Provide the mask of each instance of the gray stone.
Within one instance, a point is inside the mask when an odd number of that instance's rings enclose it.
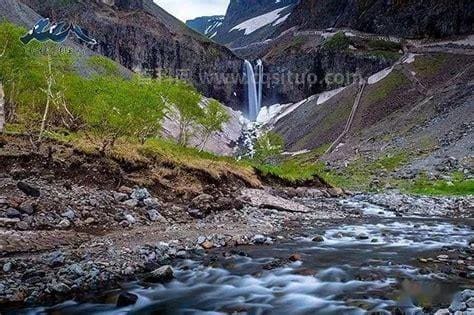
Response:
[[[199,236],[197,240],[197,244],[200,245],[206,241],[206,237],[202,236]]]
[[[156,208],[160,206],[160,202],[155,198],[147,198],[143,200],[143,204],[148,207],[152,208]]]
[[[33,203],[29,202],[24,202],[19,206],[19,210],[23,213],[30,215],[34,214],[35,210],[35,207]]]
[[[76,263],[71,265],[67,268],[67,272],[68,272],[77,276],[81,276],[85,273],[84,272],[83,268],[78,264]]]
[[[24,231],[29,229],[29,225],[28,223],[24,221],[21,221],[16,224],[16,228],[19,230]]]
[[[258,234],[256,235],[252,238],[252,242],[256,244],[264,244],[266,240],[266,237],[262,235]]]
[[[128,194],[124,193],[116,192],[113,193],[114,200],[118,202],[122,202],[128,199]]]
[[[66,218],[62,220],[61,220],[58,225],[59,228],[65,229],[70,227],[71,226],[71,222],[67,219]]]
[[[466,303],[466,304],[468,307],[469,308],[474,308],[474,297],[471,297]]]
[[[125,201],[124,200],[123,204],[129,207],[132,207],[133,208],[138,206],[139,202],[137,199],[130,199]]]
[[[6,210],[6,214],[7,218],[21,218],[21,213],[17,210],[13,208],[9,208]]]
[[[466,303],[456,300],[455,299],[449,307],[449,309],[451,312],[464,311],[468,308],[467,307]]]
[[[45,258],[46,263],[51,267],[57,267],[63,265],[65,261],[65,258],[63,253],[59,251],[57,251],[52,253]]]
[[[4,284],[0,283],[0,296],[5,294],[6,288]]]
[[[5,273],[9,273],[12,269],[13,265],[11,262],[8,262],[3,265],[3,270]]]
[[[62,293],[64,293],[70,291],[70,287],[67,285],[61,282],[58,282],[54,281],[48,285],[49,289],[55,292]]]
[[[150,210],[148,211],[147,212],[148,218],[153,222],[166,222],[166,219],[156,210]]]
[[[171,266],[167,265],[165,265],[153,271],[148,275],[146,276],[145,281],[150,282],[158,282],[160,283],[167,282],[171,281],[174,277],[174,272]]]
[[[135,218],[130,214],[126,214],[125,217],[126,221],[130,224],[135,224],[137,222]]]
[[[27,195],[33,197],[37,198],[41,196],[40,189],[32,185],[25,182],[18,182],[17,184],[17,188]]]
[[[144,201],[142,200],[152,197],[146,188],[136,188],[138,189],[134,189],[131,195],[131,198],[140,201]]]
[[[71,209],[67,209],[64,213],[61,214],[61,216],[70,220],[71,221],[73,221],[76,217],[76,215],[75,211]]]
[[[447,309],[442,309],[438,310],[438,311],[433,314],[435,315],[449,315],[451,314],[449,310]]]

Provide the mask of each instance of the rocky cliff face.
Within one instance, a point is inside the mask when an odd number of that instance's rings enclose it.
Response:
[[[215,16],[208,16],[200,17],[190,20],[186,21],[186,25],[198,32],[212,39],[217,33],[219,28],[222,24],[225,16],[219,15]]]
[[[468,34],[473,32],[474,18],[474,2],[469,0],[369,0],[301,0],[294,10],[292,14],[281,28],[283,30],[295,26],[301,29],[317,29],[347,27],[370,33],[416,38],[423,37],[443,37],[462,34]]]
[[[4,128],[5,121],[4,106],[4,93],[2,84],[0,82],[0,133],[2,133]]]
[[[219,28],[217,34],[212,38],[217,42],[232,48],[245,46],[254,42],[259,42],[272,37],[275,31],[289,15],[294,7],[298,0],[231,0],[224,19],[223,23]]]
[[[168,75],[182,78],[191,82],[206,96],[215,98],[224,103],[236,109],[241,109],[242,105],[243,90],[239,83],[224,78],[229,75],[241,73],[242,63],[231,51],[214,43],[192,30],[149,0],[103,0],[66,2],[57,0],[21,0],[26,4],[43,16],[49,17],[55,20],[65,20],[76,23],[99,42],[94,49],[103,55],[115,60],[131,70],[156,76],[161,75]]]

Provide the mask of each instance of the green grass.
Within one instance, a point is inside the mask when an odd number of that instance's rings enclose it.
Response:
[[[402,55],[398,52],[390,51],[378,50],[375,50],[367,52],[368,55],[373,56],[377,58],[380,58],[390,60],[398,60]]]
[[[399,43],[383,40],[368,40],[367,45],[370,50],[381,51],[393,51],[397,52],[402,49],[401,44]]]
[[[387,77],[380,81],[381,82],[376,83],[375,88],[371,89],[365,98],[368,104],[373,104],[384,100],[395,90],[403,85],[408,82],[405,76],[399,71],[392,71]]]
[[[349,38],[343,33],[345,32],[339,32],[324,42],[323,47],[326,49],[333,51],[342,51],[348,49],[350,44],[351,43]]]
[[[429,180],[426,176],[422,176],[419,178],[412,184],[407,187],[406,190],[411,193],[423,195],[442,196],[464,196],[468,195],[470,196],[474,195],[474,179],[466,179],[462,176],[456,175],[452,175],[453,179],[451,181],[441,180]]]
[[[416,58],[413,64],[415,71],[419,76],[424,77],[432,77],[439,73],[446,61],[447,57],[445,54],[439,54],[435,55],[426,55]]]
[[[320,173],[319,165],[315,164],[301,164],[295,161],[286,161],[278,165],[255,165],[255,168],[260,171],[262,175],[266,176],[270,175],[284,180],[292,183],[296,183],[314,179],[316,175]]]
[[[100,74],[102,75],[113,76],[118,76],[120,75],[119,70],[118,64],[117,64],[113,61],[112,60],[102,56],[92,56],[87,59],[87,64],[95,70]]]

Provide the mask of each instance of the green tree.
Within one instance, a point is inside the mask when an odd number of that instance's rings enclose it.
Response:
[[[189,138],[196,129],[196,127],[199,123],[199,119],[204,115],[204,111],[200,104],[202,98],[195,88],[185,82],[177,80],[168,79],[164,81],[163,80],[166,92],[163,95],[169,105],[169,113],[171,114],[172,118],[177,120],[179,128],[178,133],[178,143],[184,146],[188,144]]]
[[[270,159],[276,157],[283,152],[284,144],[284,139],[278,134],[270,131],[265,133],[258,137],[255,144],[254,148],[255,152],[254,155],[254,159],[258,162],[263,164],[268,163]]]
[[[230,120],[230,116],[226,109],[217,100],[211,99],[208,103],[203,110],[203,114],[198,120],[199,123],[202,129],[203,136],[203,140],[201,144],[200,149],[202,151],[207,143],[209,139],[213,134],[217,132],[221,132],[224,125],[226,123]]]

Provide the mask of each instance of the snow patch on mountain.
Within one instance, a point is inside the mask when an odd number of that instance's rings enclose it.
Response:
[[[244,35],[248,35],[268,25],[272,25],[274,26],[279,24],[283,22],[288,18],[289,14],[282,17],[279,15],[290,6],[286,6],[281,8],[280,8],[270,12],[251,19],[247,20],[232,28],[230,31],[231,32],[235,30],[240,31],[244,30]]]

